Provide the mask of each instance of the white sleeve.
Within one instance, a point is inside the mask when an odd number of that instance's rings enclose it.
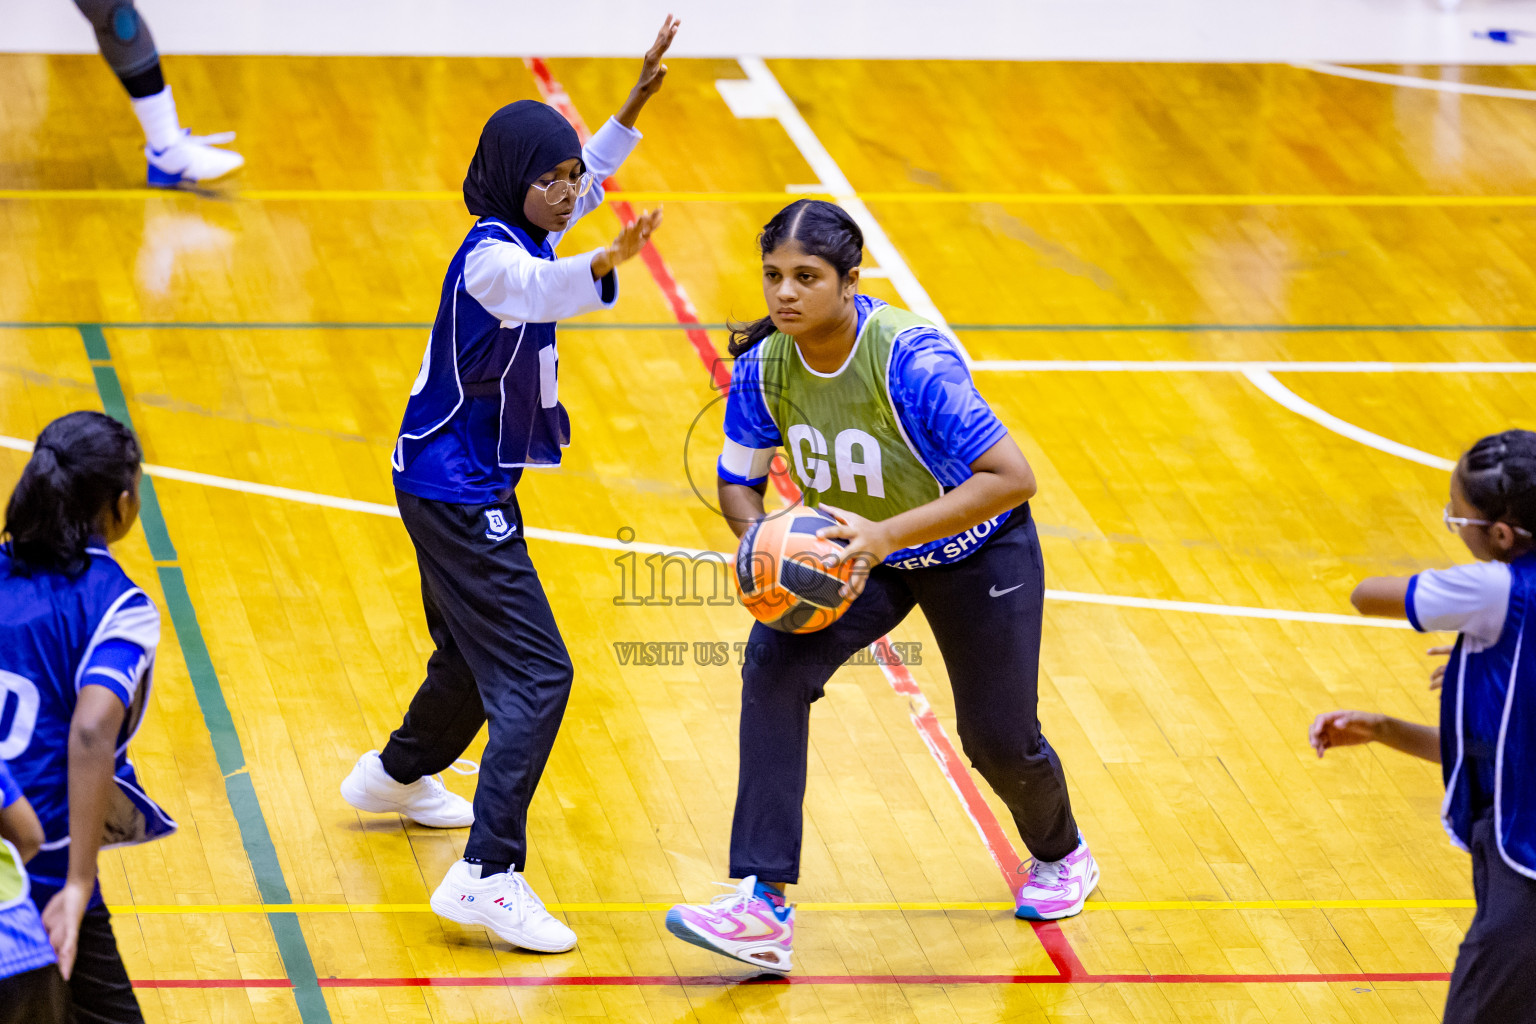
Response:
[[[1463,633],[1480,647],[1485,648],[1497,642],[1503,629],[1508,607],[1512,576],[1508,564],[1495,561],[1460,565],[1442,570],[1428,570],[1411,577],[1405,603],[1409,622],[1419,631],[1454,631]]]
[[[558,247],[560,241],[577,221],[602,205],[605,198],[604,182],[617,170],[632,152],[642,137],[637,130],[625,127],[612,117],[590,138],[583,149],[582,158],[586,170],[594,179],[592,187],[587,194],[578,198],[571,220],[561,232],[551,234],[549,240],[552,247]]]
[[[604,301],[602,282],[592,280],[591,264],[600,250],[550,261],[532,256],[516,243],[490,238],[479,243],[467,256],[464,265],[464,282],[466,289],[487,311],[503,320],[518,323],[539,323],[552,322],[598,309],[611,308],[617,299],[617,287],[613,288],[609,301]]]
[[[637,146],[642,137],[641,133],[634,129],[625,127],[611,116],[588,141],[583,149],[582,158],[587,171],[594,175],[595,183],[599,185],[617,170]]]

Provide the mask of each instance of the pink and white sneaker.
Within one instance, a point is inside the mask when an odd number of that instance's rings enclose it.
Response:
[[[671,933],[682,940],[767,971],[786,974],[791,970],[795,912],[776,889],[757,883],[756,876],[748,876],[730,893],[722,895],[707,905],[676,905],[667,913],[666,926]]]
[[[1027,879],[1016,895],[1015,917],[1028,920],[1049,921],[1074,916],[1082,911],[1087,898],[1099,882],[1100,870],[1085,841],[1080,836],[1077,848],[1064,859],[1053,862],[1032,861]]]

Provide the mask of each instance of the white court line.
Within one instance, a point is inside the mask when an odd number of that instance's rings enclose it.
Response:
[[[1275,361],[1255,360],[1213,361],[1145,360],[977,360],[970,365],[974,371],[1009,372],[1219,372],[1246,373],[1250,371],[1310,373],[1484,373],[1513,374],[1536,373],[1536,362],[1386,362],[1354,361]]]
[[[807,163],[820,179],[817,190],[830,193],[858,224],[864,236],[865,245],[908,309],[938,325],[954,342],[968,363],[969,354],[879,223],[861,199],[834,159],[818,138],[764,61],[760,57],[742,56],[737,61],[757,91],[767,113],[777,119]]]
[[[1380,451],[1427,466],[1445,471],[1455,469],[1454,461],[1430,454],[1365,430],[1335,416],[1306,401],[1284,386],[1268,370],[1248,369],[1242,375],[1267,396],[1286,408],[1342,436]]]
[[[1284,407],[1344,437],[1386,453],[1433,468],[1451,471],[1456,462],[1427,453],[1360,428],[1319,408],[1284,386],[1272,374],[1276,372],[1347,373],[1374,373],[1397,372],[1441,373],[1455,372],[1526,373],[1536,372],[1536,363],[1451,362],[1437,363],[1238,361],[1109,361],[1075,360],[1007,361],[985,360],[972,363],[972,370],[1004,372],[1231,372],[1240,373],[1268,397]]]
[[[1411,630],[1413,626],[1402,620],[1324,613],[1306,612],[1142,598],[1119,595],[1103,595],[1048,589],[1044,593],[1048,600],[1109,606],[1243,618]]]
[[[1337,614],[1200,603],[1047,589],[1045,598],[1056,601],[1239,618],[1378,628],[1411,629],[1407,622]],[[395,506],[252,482],[145,463],[144,470],[148,476],[297,503],[399,519],[399,512]],[[729,553],[636,541],[627,543],[611,538],[527,526],[525,536],[530,539],[599,549],[692,557],[733,558]],[[25,440],[0,435],[0,447],[29,453],[34,445]]]
[[[1448,93],[1528,100],[1536,100],[1536,90],[1500,87],[1425,78],[1416,76],[1385,73],[1326,63],[1292,62],[1293,67],[1322,74],[1388,85]]]

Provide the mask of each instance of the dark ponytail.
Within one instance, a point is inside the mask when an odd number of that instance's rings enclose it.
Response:
[[[861,263],[864,244],[862,232],[851,216],[838,205],[823,200],[803,199],[791,204],[780,211],[766,224],[758,239],[760,254],[765,256],[788,240],[796,241],[806,253],[824,259],[837,270],[840,280],[846,279],[850,271]],[[728,350],[732,357],[739,356],[776,331],[770,316],[746,323],[731,322],[728,326],[732,338]]]
[[[1461,458],[1457,470],[1463,493],[1470,504],[1491,521],[1502,521],[1536,533],[1536,432],[1515,429],[1484,437],[1475,443]]]
[[[77,411],[58,418],[43,429],[7,505],[4,532],[9,542],[13,570],[25,575],[38,570],[78,574],[87,564],[86,550],[104,510],[115,510],[119,494],[135,491],[137,470],[143,454],[130,428],[99,412]]]

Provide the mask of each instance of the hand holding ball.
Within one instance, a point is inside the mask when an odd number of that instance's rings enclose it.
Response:
[[[838,524],[830,515],[816,509],[800,508],[758,520],[742,535],[736,555],[734,575],[741,600],[754,617],[775,630],[794,633],[810,633],[829,626],[845,613],[855,596],[841,597],[840,592],[858,566],[855,558],[831,568],[847,542],[840,539],[824,539],[817,536],[818,530]]]

